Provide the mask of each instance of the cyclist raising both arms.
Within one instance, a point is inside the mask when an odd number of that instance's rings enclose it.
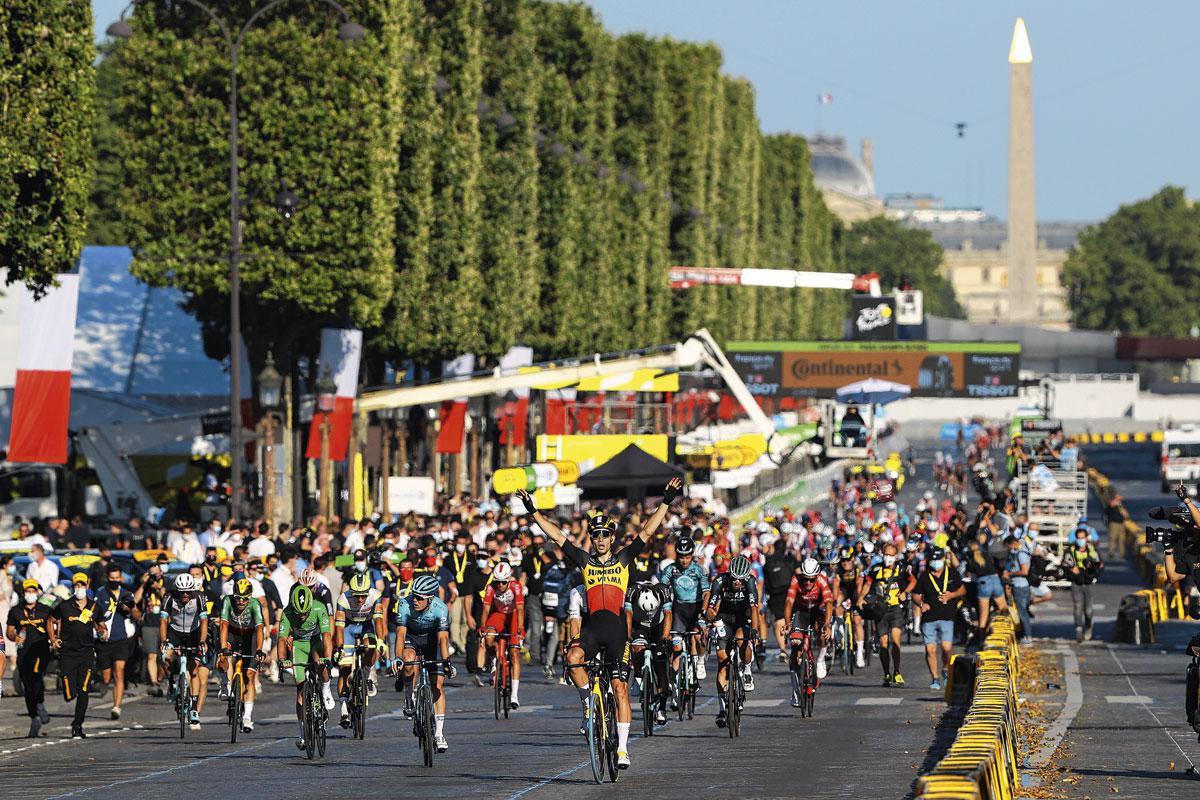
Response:
[[[532,498],[524,489],[516,493],[526,508],[533,509],[532,519],[582,572],[587,603],[586,618],[579,641],[572,643],[567,655],[570,677],[576,686],[586,714],[589,690],[587,675],[582,666],[603,650],[609,659],[619,663],[613,674],[612,686],[616,699],[616,724],[618,736],[618,768],[629,768],[628,739],[632,716],[628,693],[629,658],[628,623],[624,613],[625,596],[629,582],[630,564],[646,545],[665,519],[671,503],[681,495],[682,481],[674,477],[663,490],[663,501],[648,518],[637,536],[627,545],[614,552],[617,522],[603,513],[595,515],[588,521],[588,534],[595,552],[589,553],[569,541],[561,529],[535,508]]]

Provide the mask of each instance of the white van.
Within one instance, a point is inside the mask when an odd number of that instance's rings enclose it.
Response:
[[[1164,493],[1171,491],[1181,481],[1191,484],[1200,479],[1200,432],[1194,425],[1184,425],[1177,429],[1166,430],[1163,435],[1160,472],[1162,489]],[[1189,485],[1190,491],[1195,486]]]

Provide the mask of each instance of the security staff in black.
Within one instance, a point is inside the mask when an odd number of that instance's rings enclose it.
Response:
[[[59,653],[59,669],[63,685],[64,698],[67,702],[76,701],[72,732],[72,738],[86,738],[82,728],[89,700],[89,691],[95,668],[95,647],[98,633],[103,633],[102,612],[94,601],[88,597],[88,576],[77,572],[73,577],[73,596],[56,605],[50,618],[51,647]]]
[[[32,719],[28,738],[37,738],[41,727],[49,722],[49,715],[44,705],[44,684],[43,677],[50,655],[49,639],[47,627],[52,608],[39,602],[40,586],[36,580],[28,579],[22,584],[23,602],[10,610],[6,625],[6,636],[17,644],[17,667],[21,679],[28,716]]]

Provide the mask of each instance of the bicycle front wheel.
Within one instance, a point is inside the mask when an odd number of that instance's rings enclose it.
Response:
[[[615,783],[618,779],[620,770],[617,763],[618,753],[617,749],[618,743],[615,722],[615,699],[611,690],[606,695],[604,706],[604,717],[605,721],[607,765],[610,781]]]
[[[654,678],[652,669],[648,666],[643,668],[642,679],[641,707],[643,722],[644,735],[648,737],[653,735],[654,729],[654,706],[656,701],[657,691],[654,685]]]
[[[309,760],[313,760],[316,752],[315,732],[315,719],[314,702],[316,693],[312,681],[306,677],[304,685],[303,694],[305,750],[306,756]]]
[[[228,707],[230,730],[230,742],[235,744],[241,724],[242,708],[242,677],[240,673],[235,671],[234,676],[229,685],[230,696]]]
[[[599,702],[597,694],[593,693],[589,695],[588,706],[588,716],[586,729],[592,773],[595,783],[599,784],[603,782],[606,759],[604,751],[604,740],[603,711]]]
[[[191,706],[190,687],[186,671],[182,671],[177,678],[176,699],[176,707],[179,724],[179,734],[181,740],[185,738]]]
[[[419,711],[422,731],[421,740],[424,763],[426,767],[432,767],[435,747],[435,724],[432,694],[428,685],[423,685],[420,690]]]
[[[353,708],[351,709],[352,733],[354,737],[361,740],[365,738],[365,723],[366,719],[365,710],[367,703],[366,678],[364,674],[364,670],[360,665],[356,671],[356,675],[352,693],[353,701]]]
[[[675,697],[677,705],[678,720],[683,721],[687,712],[688,700],[688,675],[689,665],[686,654],[680,656],[679,668],[675,676]]]

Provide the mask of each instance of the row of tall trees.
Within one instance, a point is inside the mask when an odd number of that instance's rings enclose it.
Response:
[[[55,274],[73,269],[83,244],[88,191],[91,180],[94,79],[92,64],[95,58],[90,4],[73,0],[5,0],[0,5],[0,266],[6,268],[7,283],[23,283],[38,292],[50,284]]]
[[[310,354],[322,324],[349,324],[367,329],[371,367],[408,357],[431,361],[465,351],[490,359],[516,344],[530,344],[545,358],[666,342],[704,325],[720,338],[805,338],[838,335],[844,302],[839,293],[710,287],[672,292],[666,276],[671,265],[840,269],[840,228],[813,184],[806,143],[796,135],[764,136],[757,123],[753,87],[723,74],[717,47],[638,35],[614,37],[585,5],[528,0],[357,0],[344,4],[369,35],[351,46],[337,40],[338,18],[324,2],[283,4],[247,36],[240,65],[244,236],[245,337],[254,363],[271,347],[284,360]],[[136,248],[135,272],[150,283],[182,287],[206,329],[210,355],[227,355],[228,154],[227,57],[220,29],[185,3],[141,3],[134,14],[135,37],[112,47],[100,65],[99,191],[93,191],[93,232]],[[282,181],[301,198],[296,215],[285,223],[269,202]],[[256,4],[241,0],[224,6],[243,21]]]

